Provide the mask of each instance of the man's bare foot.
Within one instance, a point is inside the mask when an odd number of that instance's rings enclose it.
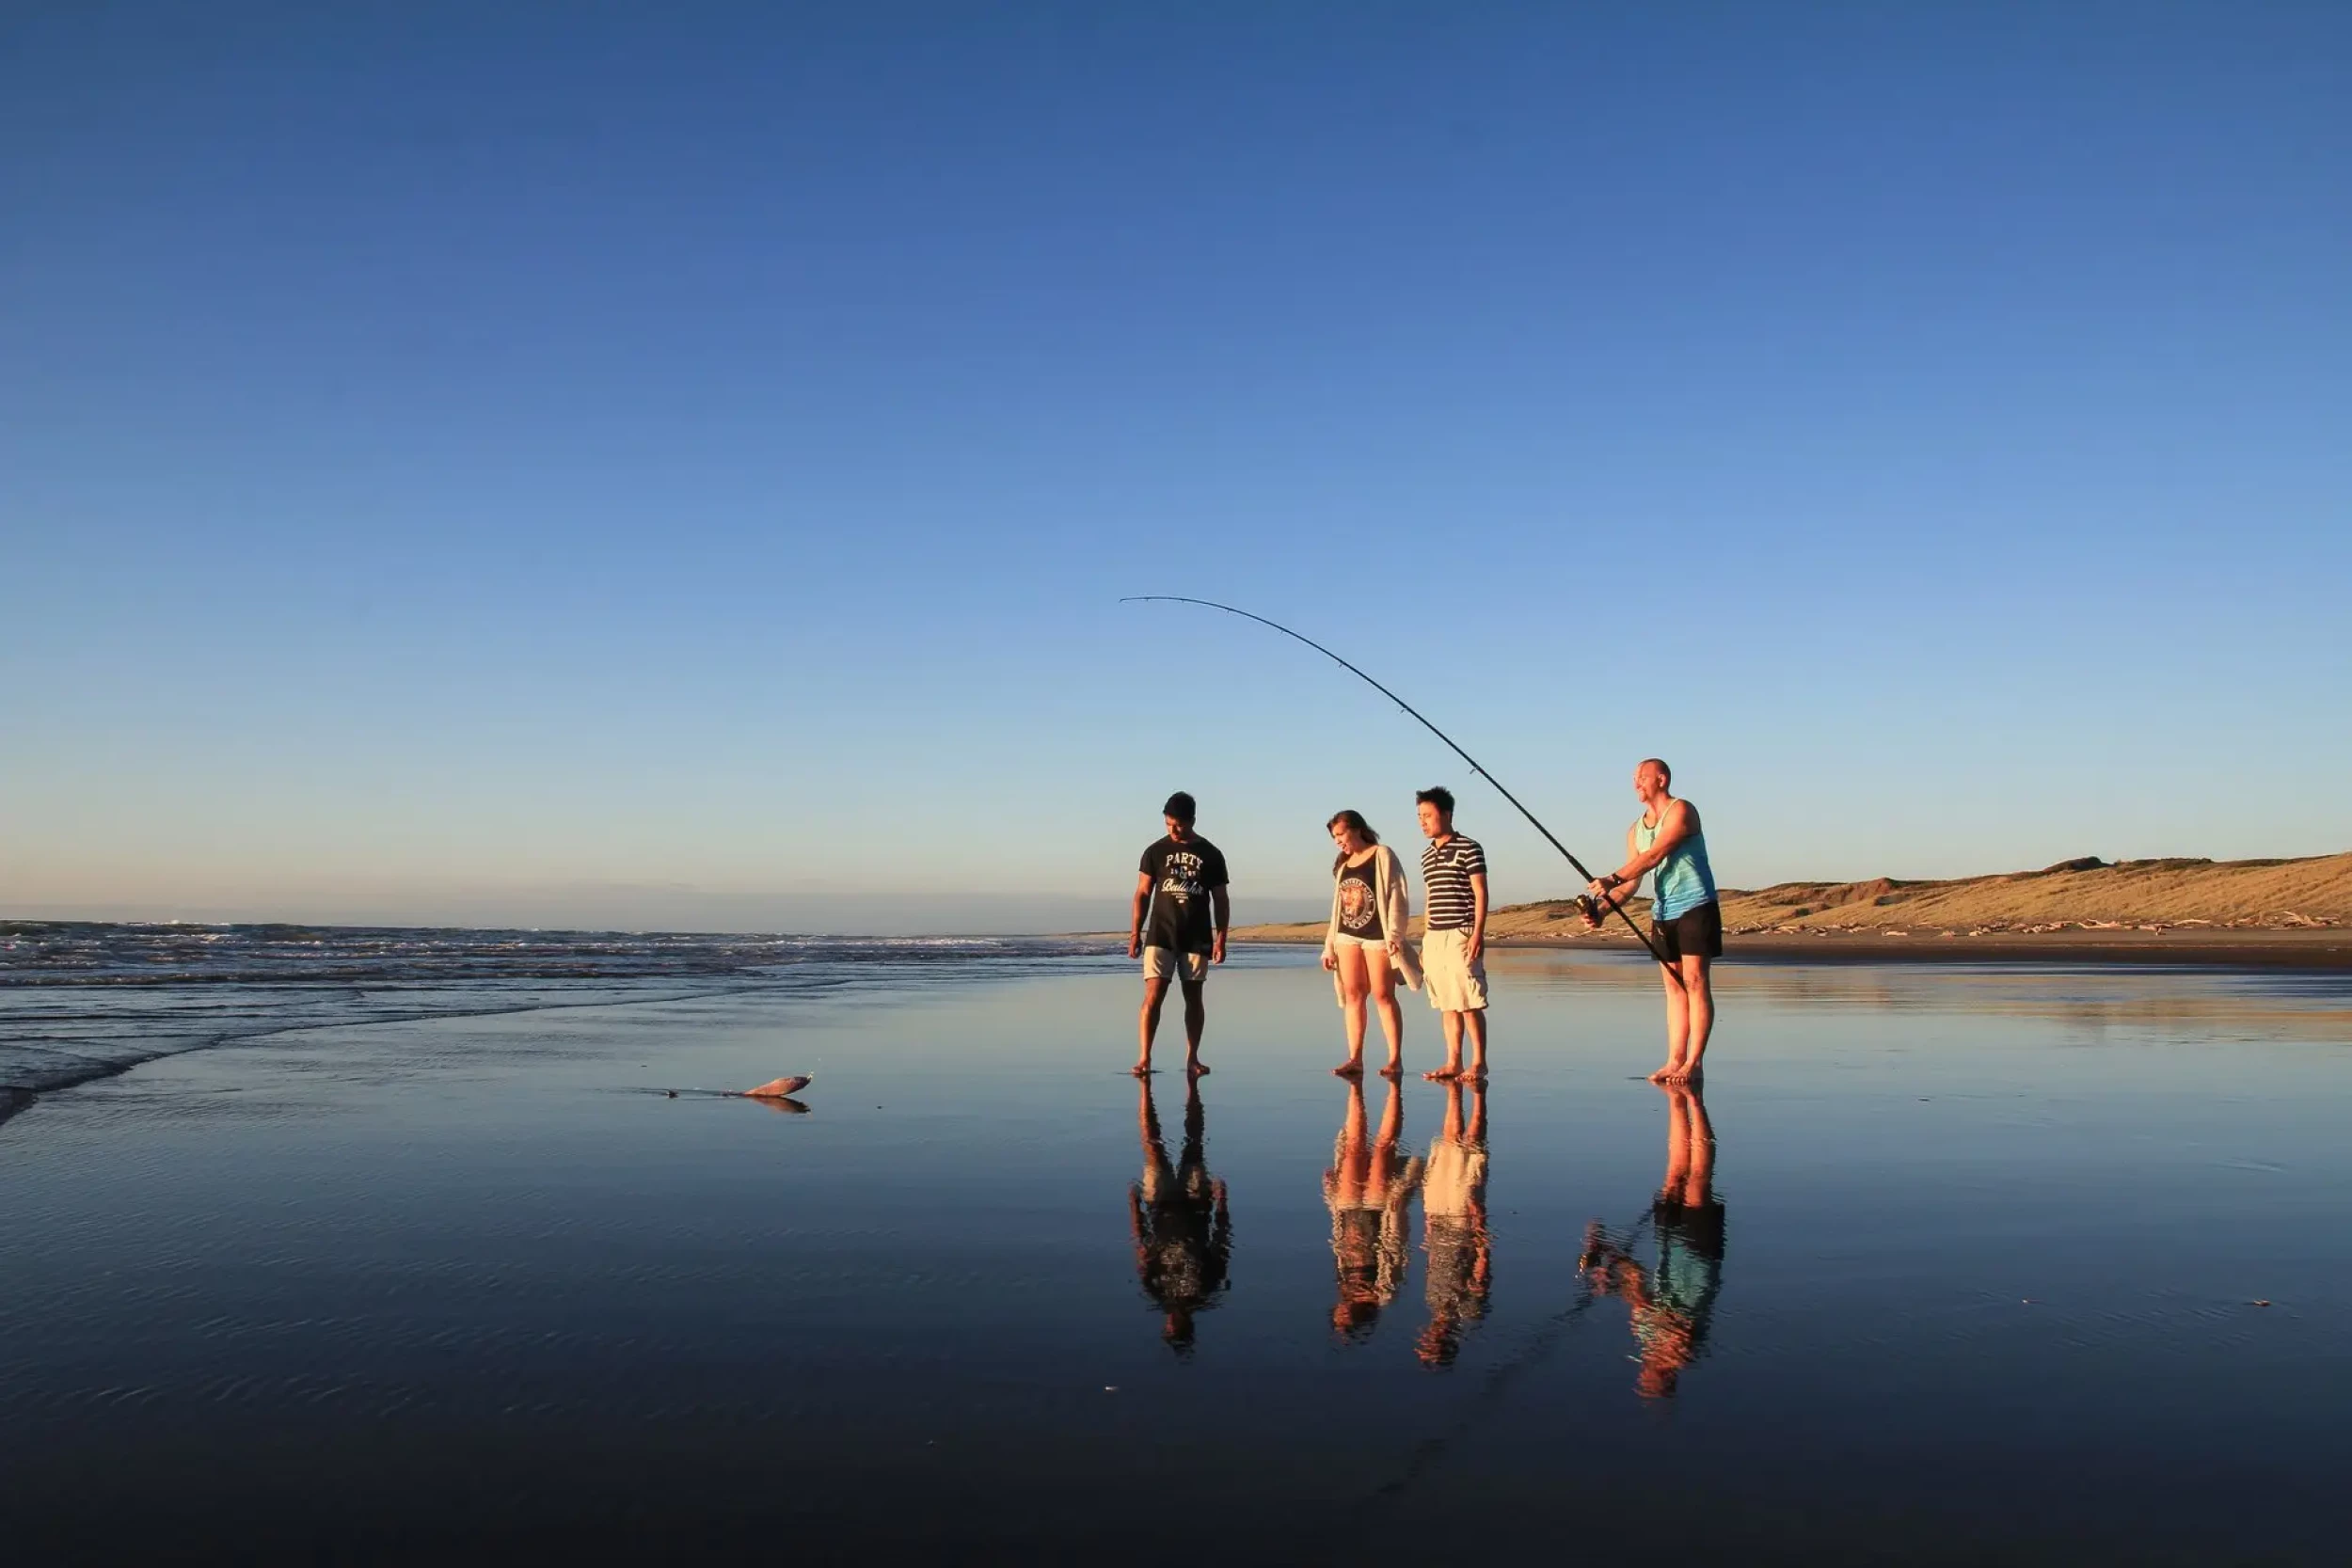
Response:
[[[1678,1085],[1688,1086],[1696,1085],[1702,1078],[1703,1069],[1697,1063],[1687,1063],[1681,1066],[1665,1081]]]
[[[1213,1070],[1208,1065],[1196,1058],[1187,1062],[1186,1070],[1188,1076],[1195,1077],[1209,1074]]]
[[[1648,1081],[1657,1084],[1662,1084],[1675,1081],[1682,1069],[1679,1059],[1669,1061],[1648,1076]]]
[[[1352,1059],[1332,1069],[1333,1075],[1348,1078],[1357,1078],[1362,1076],[1363,1067],[1360,1059]]]
[[[1463,1074],[1458,1063],[1423,1073],[1424,1080],[1432,1082],[1451,1082],[1459,1080]]]
[[[1155,1069],[1152,1068],[1148,1061],[1140,1061],[1131,1070],[1131,1074],[1139,1078],[1152,1075]]]
[[[1400,1079],[1402,1075],[1402,1069],[1401,1062],[1393,1060],[1379,1069],[1379,1075],[1385,1078],[1395,1079]]]
[[[1468,1069],[1461,1076],[1461,1082],[1484,1085],[1487,1080],[1488,1075],[1486,1066],[1481,1064]]]

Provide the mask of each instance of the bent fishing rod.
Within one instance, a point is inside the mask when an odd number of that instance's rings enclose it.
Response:
[[[1173,602],[1209,608],[1256,622],[1309,646],[1372,686],[1438,738],[1499,792],[1558,851],[1588,884],[1597,879],[1579,859],[1496,778],[1441,730],[1391,689],[1344,657],[1300,633],[1257,614],[1215,601],[1174,595],[1124,595],[1120,602]],[[1600,900],[1623,921],[1657,962],[1670,969],[1674,969],[1647,933],[1644,932],[1614,897]]]

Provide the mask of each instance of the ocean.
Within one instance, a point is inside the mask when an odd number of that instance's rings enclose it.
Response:
[[[865,987],[912,990],[1104,952],[1103,944],[1051,938],[894,938],[228,925],[0,921],[0,1092],[56,1089],[183,1052],[322,1027],[755,992],[794,997]]]

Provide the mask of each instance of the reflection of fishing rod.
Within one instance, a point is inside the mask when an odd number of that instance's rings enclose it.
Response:
[[[1120,602],[1178,602],[1214,609],[1256,622],[1299,641],[1328,657],[1379,691],[1435,736],[1497,790],[1551,845],[1588,883],[1597,879],[1541,821],[1479,763],[1436,725],[1376,679],[1329,649],[1297,632],[1263,617],[1222,603],[1175,595],[1139,595],[1123,597]],[[1660,949],[1613,897],[1597,901],[1614,911],[1660,964],[1673,968]]]
[[[1398,1475],[1375,1490],[1372,1500],[1382,1501],[1398,1498],[1440,1460],[1451,1448],[1470,1433],[1483,1414],[1500,1401],[1518,1375],[1539,1361],[1602,1296],[1587,1283],[1585,1295],[1543,1322],[1521,1348],[1489,1371],[1450,1429],[1428,1438],[1416,1447]],[[1646,1210],[1625,1232],[1621,1246],[1629,1249],[1655,1212]],[[1580,1257],[1579,1273],[1581,1277],[1592,1259],[1589,1252]]]

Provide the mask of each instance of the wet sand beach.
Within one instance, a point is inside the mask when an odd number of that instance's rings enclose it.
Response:
[[[1854,964],[1729,966],[1702,1116],[1640,1079],[1659,1056],[1656,985],[1627,955],[1499,950],[1494,1084],[1477,1105],[1418,1079],[1438,1057],[1435,1021],[1408,997],[1406,1084],[1352,1088],[1327,1075],[1340,1021],[1311,951],[1248,949],[1211,981],[1210,1078],[1127,1079],[1136,984],[1125,962],[1084,954],[873,972],[852,990],[748,987],[305,1027],[177,1054],[25,1101],[0,1133],[0,1500],[24,1561],[261,1556],[418,1561],[536,1549],[972,1560],[1304,1561],[1416,1550],[1510,1560],[1658,1546],[1735,1561],[2340,1561],[2338,1369],[2352,1355],[2351,1154],[2333,1125],[2352,1076],[2352,992],[2338,974]],[[744,1086],[803,1071],[803,1115],[663,1088]]]

